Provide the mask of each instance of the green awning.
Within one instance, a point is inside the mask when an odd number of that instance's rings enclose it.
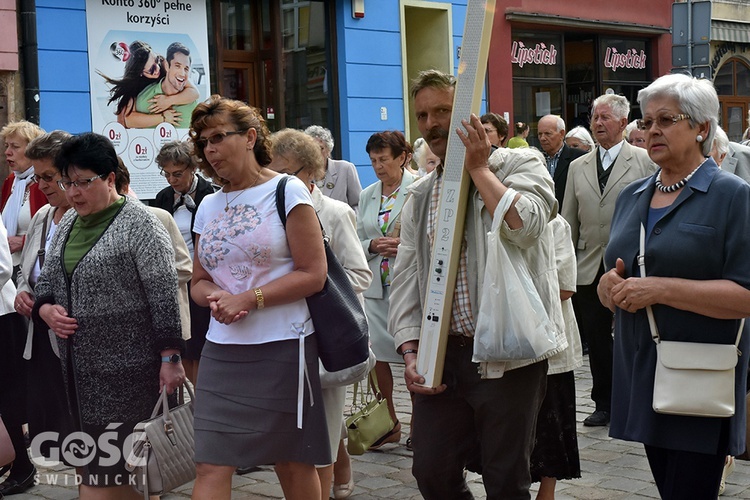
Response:
[[[741,43],[750,43],[750,23],[744,23],[729,21],[711,20],[711,41],[721,41]]]

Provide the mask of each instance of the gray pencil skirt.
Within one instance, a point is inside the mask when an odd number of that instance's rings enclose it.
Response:
[[[254,345],[229,345],[206,342],[202,354],[196,391],[194,426],[195,430],[195,462],[242,467],[288,462],[319,464],[331,463],[329,442],[318,371],[317,345],[312,334],[305,339],[305,357],[309,382],[303,382],[302,429],[297,427],[299,372],[299,342],[290,340]]]

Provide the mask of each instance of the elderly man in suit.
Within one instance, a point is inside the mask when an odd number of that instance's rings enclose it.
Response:
[[[597,409],[583,421],[585,426],[603,426],[609,423],[611,402],[613,350],[612,327],[613,314],[598,299],[596,288],[603,271],[603,257],[609,240],[610,226],[616,200],[621,190],[633,181],[651,175],[657,168],[645,150],[630,145],[623,138],[623,131],[627,125],[630,105],[625,97],[607,93],[594,100],[592,111],[591,129],[599,145],[590,152],[573,161],[569,168],[562,215],[570,224],[578,264],[577,293],[572,297],[581,336],[588,344],[590,366],[593,380],[591,397]]]
[[[538,123],[538,138],[544,153],[548,169],[553,179],[555,186],[555,195],[561,211],[567,181],[569,166],[572,161],[583,155],[585,151],[568,146],[565,142],[565,124],[561,116],[549,114],[541,118]]]
[[[750,147],[736,142],[730,142],[725,132],[721,127],[717,127],[711,151],[711,155],[721,169],[734,174],[746,181],[750,183]]]

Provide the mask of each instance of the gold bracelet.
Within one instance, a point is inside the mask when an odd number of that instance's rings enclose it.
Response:
[[[256,310],[260,310],[264,308],[264,297],[261,289],[259,288],[255,288],[254,291],[256,298]]]

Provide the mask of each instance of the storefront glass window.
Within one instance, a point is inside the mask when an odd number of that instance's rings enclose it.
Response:
[[[282,0],[281,11],[284,46],[284,99],[287,127],[302,128],[315,124],[331,128],[330,106],[329,101],[331,80],[328,76],[330,65],[330,40],[326,33],[327,20],[324,1],[310,1]]]
[[[750,69],[744,64],[739,61],[735,63],[736,71],[736,95],[741,96],[750,96]]]
[[[595,46],[593,38],[583,40],[565,40],[565,69],[566,79],[568,84],[585,83],[593,83],[596,79],[595,54]]]
[[[220,5],[221,21],[222,31],[221,29],[223,47],[228,50],[238,50],[253,51],[253,35],[251,17],[251,6],[248,2],[241,0],[223,0]]]
[[[531,146],[540,147],[537,137],[537,123],[540,118],[548,114],[562,115],[562,84],[540,85],[516,81],[513,88],[514,110],[514,123],[519,121],[527,123],[531,129],[526,140]]]
[[[648,74],[648,65],[646,40],[603,38],[600,41],[600,55],[603,81],[649,81]]]
[[[717,73],[713,83],[718,95],[725,95],[729,96],[734,95],[733,80],[733,62],[728,63],[723,65]]]

